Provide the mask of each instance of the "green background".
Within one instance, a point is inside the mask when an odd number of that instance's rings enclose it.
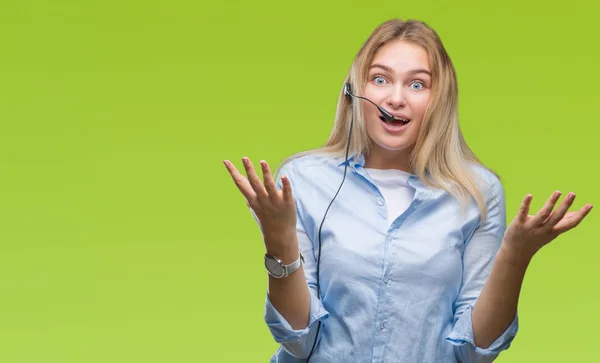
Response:
[[[501,175],[506,189],[508,216],[512,220],[525,193],[533,193],[535,211],[554,189],[577,192],[576,209],[587,203],[600,204],[598,118],[599,53],[597,20],[598,6],[581,0],[550,4],[545,1],[313,1],[289,3],[277,1],[44,1],[2,0],[0,10],[0,362],[166,362],[266,362],[277,348],[262,318],[267,279],[262,262],[264,250],[259,229],[221,162],[230,158],[240,168],[242,156],[269,161],[274,166],[294,152],[320,146],[329,136],[343,79],[358,48],[377,25],[393,17],[422,19],[438,31],[456,66],[459,78],[461,126],[470,145],[482,160]],[[596,362],[600,349],[597,342],[600,320],[599,213],[595,209],[578,228],[560,237],[536,256],[527,273],[520,301],[521,330],[511,347],[497,362]]]

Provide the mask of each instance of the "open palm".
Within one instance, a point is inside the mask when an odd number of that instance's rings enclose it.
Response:
[[[509,248],[520,256],[531,258],[537,251],[563,233],[569,231],[575,227],[585,218],[592,208],[592,204],[587,204],[579,210],[573,211],[568,211],[574,201],[575,197],[575,193],[569,193],[557,208],[553,210],[561,194],[559,191],[555,191],[546,202],[542,208],[534,215],[529,215],[529,211],[532,198],[530,194],[526,195],[521,204],[518,214],[509,225],[505,233],[504,238],[505,247]]]

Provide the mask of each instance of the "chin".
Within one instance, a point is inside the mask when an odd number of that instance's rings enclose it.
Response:
[[[394,145],[392,146],[386,146],[381,148],[384,149],[384,150],[390,152],[403,153],[409,150],[411,150],[411,146],[407,145]]]
[[[401,137],[395,136],[397,137],[387,137],[374,140],[378,147],[382,149],[387,151],[398,152],[404,151],[413,147],[414,147],[414,143],[412,143],[405,139],[405,137]]]

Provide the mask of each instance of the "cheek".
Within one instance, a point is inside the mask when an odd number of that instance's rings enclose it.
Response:
[[[424,113],[428,105],[429,97],[429,95],[419,95],[419,97],[415,97],[413,101],[413,109],[418,116],[423,116]]]
[[[372,127],[377,125],[380,120],[378,117],[379,113],[379,112],[375,106],[374,106],[369,102],[365,101],[362,106],[363,115],[363,119],[365,120],[367,127],[371,126]],[[371,98],[372,101],[376,102],[376,101]]]
[[[382,87],[377,87],[370,84],[365,87],[364,93],[364,97],[365,97],[372,101],[376,104],[381,105],[383,101],[386,97],[388,91],[387,91]],[[362,100],[365,104],[364,108],[369,107],[375,110],[375,108],[370,102]]]
[[[369,115],[364,119],[366,127],[366,128],[368,132],[375,132],[379,129],[380,125],[379,126],[380,121],[379,118],[372,116],[373,115]]]

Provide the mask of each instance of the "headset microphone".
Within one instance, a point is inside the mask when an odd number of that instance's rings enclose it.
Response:
[[[351,92],[351,88],[350,83],[346,83],[344,89],[344,94],[351,97],[348,98],[354,97],[358,98],[363,99],[371,103],[380,111],[387,122],[391,122],[394,118],[394,116],[392,115],[387,111],[370,100],[364,97],[353,95]]]

